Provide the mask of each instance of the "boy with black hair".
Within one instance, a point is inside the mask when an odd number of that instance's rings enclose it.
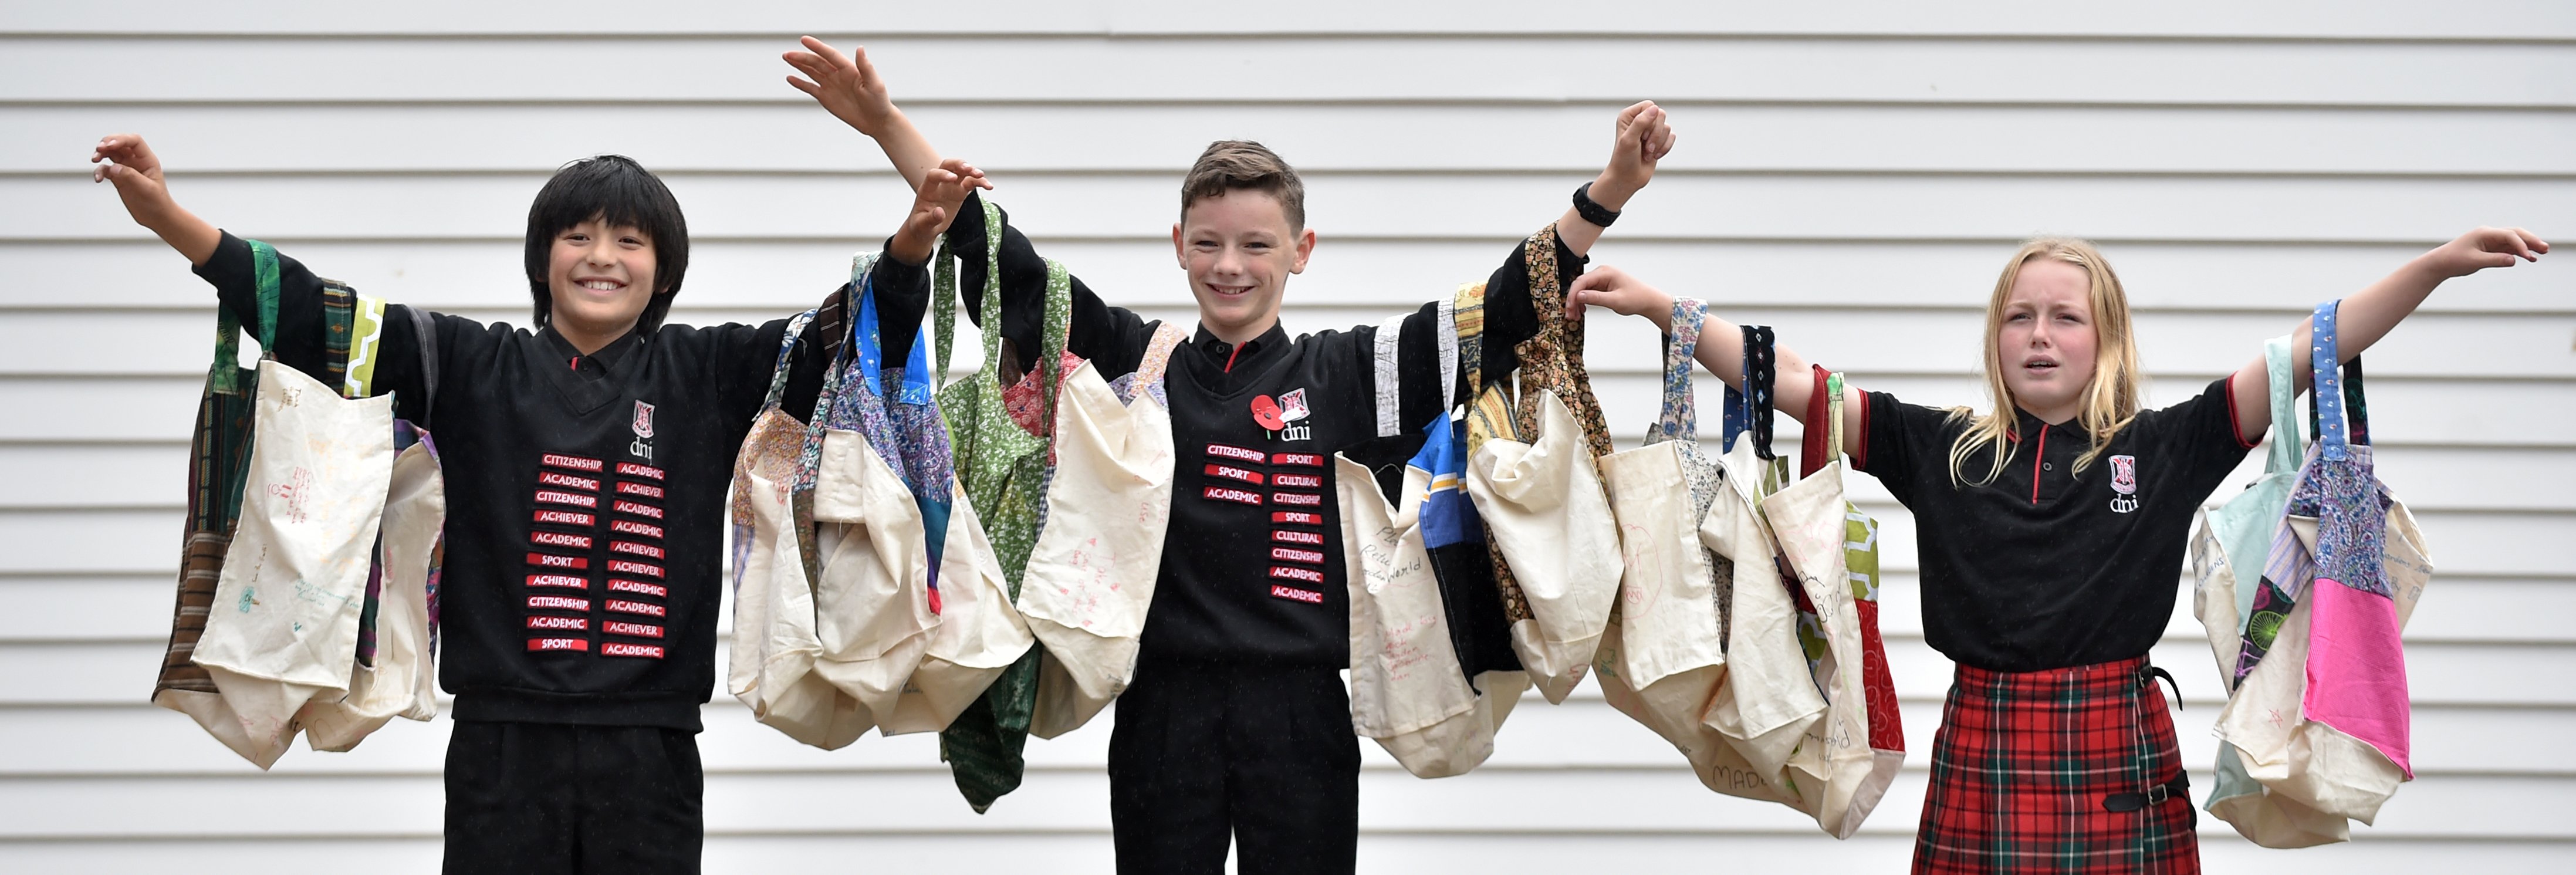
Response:
[[[433,429],[443,462],[447,509],[440,623],[446,645],[440,686],[454,695],[455,725],[446,760],[446,872],[697,872],[700,863],[702,778],[695,737],[712,690],[725,499],[737,450],[766,394],[789,323],[696,327],[661,324],[686,270],[689,239],[679,205],[659,179],[624,156],[604,155],[567,164],[546,183],[529,211],[525,256],[535,330],[431,314],[423,337],[408,313],[387,313],[372,388],[396,393],[396,415]],[[140,137],[119,133],[96,146],[94,179],[113,182],[131,216],[185,256],[244,324],[256,324],[262,275],[278,290],[274,355],[285,365],[323,376],[323,282],[296,260],[218,229],[174,203],[155,155]],[[973,178],[960,161],[921,173],[910,214],[875,265],[872,283],[888,296],[889,325],[919,322],[896,311],[927,296],[923,263]],[[816,323],[799,336],[786,409],[810,412],[840,331]],[[431,393],[421,362],[426,343],[444,377]],[[909,348],[910,329],[886,336],[888,349]]]
[[[1277,320],[1285,280],[1304,269],[1317,238],[1304,224],[1303,184],[1286,162],[1256,142],[1223,140],[1208,147],[1185,178],[1172,244],[1200,309],[1196,335],[1173,353],[1166,379],[1177,454],[1170,527],[1133,680],[1118,701],[1109,759],[1113,828],[1121,872],[1219,872],[1232,838],[1242,872],[1350,872],[1355,866],[1359,752],[1340,671],[1348,666],[1348,613],[1331,456],[1387,434],[1379,401],[1379,333],[1398,324],[1289,338]],[[1646,101],[1620,112],[1613,159],[1552,227],[1552,252],[1515,247],[1487,284],[1483,317],[1485,374],[1502,375],[1517,367],[1514,347],[1540,329],[1529,286],[1532,263],[1580,270],[1586,252],[1674,142],[1661,109]],[[785,58],[809,78],[789,81],[881,146],[900,169],[935,161],[937,153],[895,106],[862,51],[847,57],[812,37]],[[1425,305],[1400,321],[1395,439],[1411,445],[1375,455],[1399,462],[1420,445],[1423,427],[1450,409],[1460,387],[1441,384],[1437,342],[1444,309]],[[1069,349],[1110,377],[1135,370],[1158,324],[1104,302],[1074,278]],[[1003,336],[1019,350],[1037,350],[1046,270],[1027,237],[1002,228]],[[970,196],[948,233],[962,251],[980,251],[986,234],[981,203]],[[973,315],[985,280],[982,258],[965,258],[960,279]]]

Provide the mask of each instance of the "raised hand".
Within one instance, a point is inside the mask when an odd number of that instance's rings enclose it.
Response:
[[[889,125],[899,116],[884,82],[870,62],[864,48],[855,48],[847,55],[818,39],[807,35],[800,40],[806,50],[785,52],[781,58],[806,75],[786,77],[787,83],[817,100],[825,109],[859,131],[873,138],[886,134]]]
[[[141,136],[132,134],[114,134],[100,139],[89,160],[93,163],[93,182],[112,182],[130,215],[139,223],[148,227],[171,210],[172,202],[166,187],[161,162]]]
[[[950,158],[928,172],[916,195],[911,212],[888,246],[893,255],[907,262],[920,263],[930,259],[939,235],[945,232],[969,191],[979,188],[988,190],[994,188],[981,171],[961,159]]]
[[[1648,184],[1660,159],[1669,153],[1677,141],[1677,135],[1670,127],[1668,114],[1651,101],[1641,101],[1622,110],[1616,121],[1614,147],[1608,163],[1594,185],[1591,197],[1606,208],[1619,209],[1629,197]]]
[[[220,243],[221,231],[177,205],[168,192],[160,160],[140,135],[115,134],[102,138],[92,151],[93,181],[113,183],[127,211],[138,224],[148,228],[194,264],[204,264]]]
[[[2549,251],[2549,244],[2523,228],[2478,227],[2425,254],[2421,259],[2427,268],[2444,278],[2465,276],[2483,269],[2513,266],[2517,260],[2534,261]]]

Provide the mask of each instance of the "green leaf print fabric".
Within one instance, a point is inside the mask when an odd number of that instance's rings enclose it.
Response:
[[[981,298],[983,361],[977,373],[940,389],[937,404],[948,420],[957,475],[992,544],[1014,602],[1042,519],[1051,437],[1034,434],[1012,417],[1001,368],[1000,208],[986,200],[985,283]],[[1033,647],[941,734],[943,755],[961,792],[979,813],[1020,785],[1025,767],[1023,752],[1035,707],[1042,648]],[[1041,350],[1034,373],[1041,424],[1052,424],[1057,386],[1062,376],[1070,309],[1070,276],[1061,264],[1049,259]],[[943,374],[952,349],[957,293],[952,251],[943,247],[934,270],[933,313],[937,357]]]

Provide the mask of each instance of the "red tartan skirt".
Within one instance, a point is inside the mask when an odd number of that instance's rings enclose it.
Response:
[[[2171,792],[2183,770],[2166,698],[2140,657],[2118,662],[2026,673],[2001,673],[1959,665],[1933,746],[1931,782],[1918,834],[1913,870],[1917,873],[2151,873],[2162,875],[2199,872],[2196,817],[2188,792]]]

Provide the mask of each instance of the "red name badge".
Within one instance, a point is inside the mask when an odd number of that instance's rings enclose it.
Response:
[[[664,650],[661,646],[637,644],[622,642],[608,642],[603,644],[600,651],[603,656],[652,658],[657,659],[664,658]]]

